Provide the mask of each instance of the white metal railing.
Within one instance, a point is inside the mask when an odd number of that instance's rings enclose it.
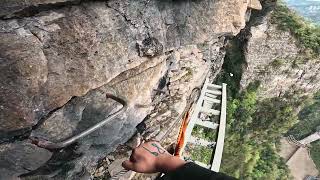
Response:
[[[214,156],[211,168],[212,171],[219,172],[221,162],[222,158],[224,143],[225,136],[226,120],[226,105],[227,101],[226,90],[226,84],[223,84],[222,91],[222,97],[221,110],[219,127],[216,149],[215,148]]]
[[[223,151],[226,123],[226,111],[227,97],[226,84],[218,85],[213,84],[209,83],[209,79],[207,78],[202,88],[200,96],[194,109],[191,115],[186,131],[185,141],[182,147],[179,155],[183,158],[183,153],[185,148],[188,143],[204,146],[212,148],[213,154],[211,158],[211,164],[206,164],[202,162],[194,161],[197,164],[212,170],[212,171],[219,172]],[[192,131],[196,125],[198,125],[207,128],[211,129],[214,131],[218,131],[217,139],[213,139],[210,141],[198,138],[192,136]],[[207,116],[220,116],[219,122],[213,122],[212,120],[208,119],[203,120],[200,116],[204,114]],[[215,104],[220,104],[219,110],[213,108]]]

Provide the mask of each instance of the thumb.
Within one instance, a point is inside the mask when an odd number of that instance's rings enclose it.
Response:
[[[123,162],[122,165],[126,170],[134,170],[134,163],[132,162],[133,161],[127,160]]]

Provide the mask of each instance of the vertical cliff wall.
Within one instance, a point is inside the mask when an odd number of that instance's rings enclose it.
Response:
[[[320,86],[320,77],[319,73],[320,67],[319,55],[310,55],[311,49],[305,48],[304,43],[300,40],[298,35],[288,29],[284,30],[281,26],[286,26],[284,21],[274,18],[273,13],[286,13],[278,11],[273,12],[276,2],[270,1],[262,1],[264,8],[261,12],[257,12],[253,15],[254,17],[247,27],[245,32],[243,34],[246,38],[246,42],[244,47],[245,51],[245,59],[246,63],[240,84],[243,89],[251,83],[257,80],[261,82],[261,89],[259,93],[260,98],[282,97],[289,94],[294,94],[299,97],[306,95],[311,95],[319,90]],[[308,36],[312,37],[312,33],[309,32]],[[290,15],[288,11],[287,16]]]

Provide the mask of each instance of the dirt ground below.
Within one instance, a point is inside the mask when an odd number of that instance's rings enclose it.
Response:
[[[307,176],[315,176],[319,175],[319,171],[318,171],[309,154],[309,151],[307,147],[300,147],[289,142],[284,138],[282,138],[280,142],[281,142],[281,149],[279,153],[280,156],[284,158],[291,172],[291,174],[295,180],[301,180],[305,178]]]

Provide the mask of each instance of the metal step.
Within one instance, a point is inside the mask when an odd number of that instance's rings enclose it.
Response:
[[[222,86],[221,85],[211,84],[207,84],[207,86],[213,88],[218,89],[222,89]]]
[[[191,136],[188,142],[196,145],[206,146],[212,148],[215,146],[216,142],[212,142],[199,138],[192,136]]]
[[[213,90],[206,90],[206,93],[209,93],[215,95],[220,95],[223,93],[221,91]]]
[[[211,109],[213,107],[214,103],[209,101],[204,101],[202,107],[202,108]]]
[[[213,98],[204,96],[206,97],[202,98],[206,101],[209,101],[215,103],[221,103],[221,100],[220,100]]]
[[[200,111],[201,112],[208,114],[216,115],[220,115],[220,111],[218,110],[211,109],[201,108]]]
[[[216,128],[220,125],[219,124],[209,121],[204,121],[200,119],[199,118],[196,122],[197,126],[198,125],[212,129],[218,129]]]
[[[217,95],[214,95],[209,93],[205,93],[205,97],[209,97],[214,98],[216,99]]]

